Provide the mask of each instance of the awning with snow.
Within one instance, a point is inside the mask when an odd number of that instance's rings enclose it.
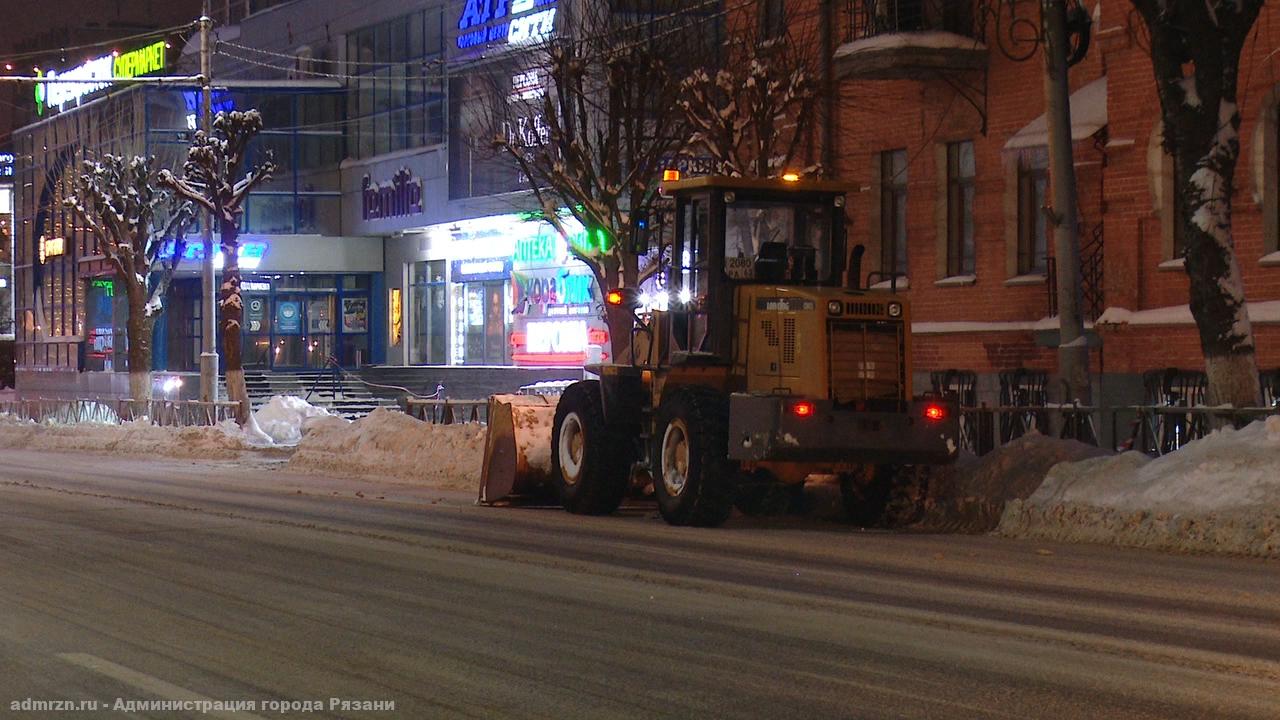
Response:
[[[1077,142],[1089,138],[1107,125],[1107,80],[1106,75],[1080,88],[1070,96],[1072,124],[1072,139]],[[1015,134],[1004,146],[1005,151],[1046,146],[1048,142],[1047,116],[1042,114]]]

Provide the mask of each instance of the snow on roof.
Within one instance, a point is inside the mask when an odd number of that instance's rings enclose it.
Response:
[[[978,40],[953,33],[940,31],[924,31],[920,32],[908,32],[886,33],[840,45],[835,54],[836,59],[865,52],[912,47],[919,47],[940,49],[985,50],[986,46]]]
[[[1162,325],[1194,325],[1195,322],[1188,305],[1181,305],[1137,311],[1116,307],[1109,308],[1097,319],[1097,324]],[[1280,323],[1280,300],[1247,303],[1248,315],[1252,323]]]
[[[1107,77],[1104,75],[1071,94],[1070,101],[1072,124],[1072,140],[1077,141],[1089,138],[1108,123],[1107,104]],[[1042,114],[1020,130],[1005,144],[1004,150],[1012,150],[1045,146],[1048,141],[1047,116]]]

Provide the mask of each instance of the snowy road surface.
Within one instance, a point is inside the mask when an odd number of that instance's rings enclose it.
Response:
[[[862,533],[812,520],[732,523],[722,531],[668,528],[643,506],[610,518],[581,518],[550,510],[477,508],[464,495],[286,474],[263,460],[185,462],[5,451],[0,461],[0,717],[196,717],[169,713],[26,713],[12,709],[25,700],[141,701],[171,699],[324,701],[324,713],[241,712],[223,717],[808,718],[1280,718],[1280,563],[966,537]],[[394,712],[330,711],[329,698],[395,702]]]

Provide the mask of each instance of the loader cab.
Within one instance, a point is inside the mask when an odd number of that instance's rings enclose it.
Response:
[[[671,364],[732,362],[736,287],[752,285],[842,288],[846,265],[845,220],[845,187],[834,183],[716,177],[705,177],[663,184],[663,193],[675,199],[676,228],[667,280],[672,299],[669,312]]]

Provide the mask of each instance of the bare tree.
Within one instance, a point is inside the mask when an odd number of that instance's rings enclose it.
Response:
[[[812,23],[803,22],[792,13],[786,18],[776,18],[776,29],[763,18],[763,2],[730,16],[726,62],[713,66],[696,68],[683,82],[684,96],[679,103],[693,132],[687,152],[694,155],[705,154],[722,174],[738,176],[778,177],[790,171],[808,175],[820,170],[815,166],[796,167],[814,119],[818,86],[817,78],[819,41],[808,32]]]
[[[73,178],[73,194],[63,202],[97,239],[99,250],[114,270],[116,280],[124,290],[128,310],[126,330],[130,394],[134,401],[151,400],[152,345],[154,325],[162,311],[164,297],[183,254],[186,231],[194,215],[190,203],[175,198],[172,193],[157,189],[154,158],[135,156],[131,158],[107,154],[98,161],[84,160],[83,173]]]
[[[1232,201],[1235,171],[1240,152],[1239,131],[1241,119],[1237,102],[1239,60],[1242,47],[1258,15],[1264,0],[1131,0],[1149,31],[1153,67],[1162,111],[1165,149],[1173,156],[1185,235],[1185,267],[1190,279],[1190,308],[1197,325],[1208,374],[1210,403],[1246,407],[1261,402],[1254,340],[1232,236]]]
[[[242,173],[249,144],[263,128],[261,115],[255,110],[218,113],[213,120],[211,135],[200,131],[195,134],[180,179],[165,169],[159,176],[160,183],[210,213],[218,233],[224,261],[223,280],[220,288],[219,311],[228,397],[238,403],[237,420],[242,426],[249,422],[251,415],[242,362],[242,335],[243,305],[241,293],[241,273],[238,260],[239,242],[239,223],[245,199],[256,188],[270,180],[277,167],[269,151],[263,160]]]
[[[513,160],[525,177],[547,221],[567,240],[572,253],[590,267],[602,292],[640,284],[642,259],[650,251],[636,241],[643,235],[638,221],[654,207],[662,172],[690,138],[687,121],[678,110],[683,91],[678,79],[706,55],[708,34],[705,17],[680,10],[649,15],[621,14],[611,8],[618,3],[584,2],[565,9],[560,38],[526,48],[515,67],[505,67],[498,79],[517,78],[512,85],[496,83],[491,130],[493,147]],[[620,358],[629,345],[632,320],[629,309],[606,306],[613,358]],[[566,225],[571,216],[586,229],[585,236],[574,238]]]

